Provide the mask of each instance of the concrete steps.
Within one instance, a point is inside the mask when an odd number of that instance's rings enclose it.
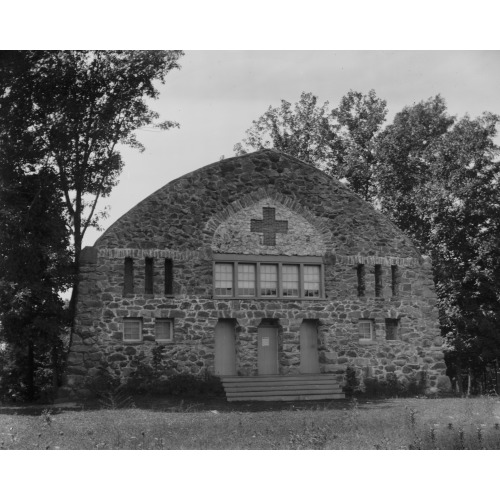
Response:
[[[228,401],[294,401],[344,399],[345,396],[337,382],[335,376],[327,374],[307,374],[303,375],[264,375],[248,377],[226,376],[221,377]]]

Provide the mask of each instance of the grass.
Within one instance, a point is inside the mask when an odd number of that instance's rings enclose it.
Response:
[[[364,450],[375,449],[500,449],[500,398],[483,397],[472,399],[395,399],[369,402],[339,401],[324,403],[228,404],[221,400],[190,402],[171,400],[158,402],[146,408],[110,409],[90,409],[53,412],[47,409],[32,415],[8,413],[0,406],[0,449],[187,449],[255,449],[259,450],[332,449]]]

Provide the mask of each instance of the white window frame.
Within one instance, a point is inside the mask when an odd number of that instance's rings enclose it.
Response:
[[[171,343],[173,342],[174,338],[173,339],[174,329],[174,320],[171,318],[155,318],[155,341],[162,344]],[[162,324],[169,324],[170,336],[168,339],[158,339],[157,337],[156,326],[161,323]]]
[[[231,300],[232,299],[285,300],[305,300],[312,301],[325,299],[324,275],[324,266],[322,257],[270,256],[215,254],[213,264],[213,294],[214,298]],[[238,265],[243,263],[256,265],[256,272],[255,295],[251,296],[238,294]],[[278,272],[278,290],[276,296],[271,296],[261,295],[260,276],[260,264],[272,264],[277,266]],[[217,295],[215,286],[216,264],[232,264],[233,268],[233,291],[232,295]],[[283,296],[283,273],[282,268],[283,264],[295,265],[299,266],[299,296]],[[319,297],[314,297],[306,296],[304,286],[304,267],[309,265],[314,266],[318,266],[320,275],[319,290]]]
[[[124,344],[125,343],[133,343],[142,342],[143,338],[143,321],[141,317],[126,317],[123,321],[123,328],[122,332],[123,336],[122,336]],[[139,338],[135,339],[126,339],[125,336],[125,324],[127,323],[138,323],[139,327]]]
[[[362,343],[372,343],[375,339],[375,325],[373,319],[363,318],[358,320],[358,326],[359,342]],[[360,336],[363,334],[361,330],[361,325],[363,324],[369,324],[370,326],[370,337],[368,338]]]

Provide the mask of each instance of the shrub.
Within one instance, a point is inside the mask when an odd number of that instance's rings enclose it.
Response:
[[[344,392],[348,397],[352,397],[359,389],[359,382],[354,368],[349,365],[346,369],[346,382],[344,386]]]

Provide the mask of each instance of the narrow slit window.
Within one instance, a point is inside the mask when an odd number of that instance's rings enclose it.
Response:
[[[304,267],[304,297],[320,297],[320,266],[306,265]]]
[[[365,297],[366,285],[365,265],[363,264],[358,264],[357,269],[358,296],[361,297]]]
[[[155,324],[155,340],[160,343],[167,342],[173,342],[173,319],[156,319]]]
[[[134,294],[134,274],[133,259],[130,257],[126,257],[124,263],[124,294]]]
[[[376,264],[375,267],[375,296],[377,297],[381,297],[382,295],[383,288],[382,279],[382,267],[380,264]]]
[[[277,296],[278,288],[278,276],[277,272],[278,266],[274,264],[261,264],[260,267],[261,296]]]
[[[299,265],[282,265],[282,293],[284,297],[299,297]]]
[[[385,320],[386,332],[386,340],[398,340],[399,338],[399,320],[397,319],[387,319]]]
[[[233,296],[233,264],[217,263],[215,265],[215,294],[219,296]]]
[[[142,318],[125,318],[123,325],[123,340],[126,342],[137,342],[142,340]]]
[[[238,264],[238,296],[249,296],[253,297],[256,293],[256,264]]]
[[[165,262],[165,295],[173,295],[173,263],[172,259],[166,257]]]
[[[153,278],[154,266],[154,262],[153,258],[147,257],[145,259],[145,294],[153,294]]]
[[[397,265],[392,265],[391,268],[392,288],[392,295],[394,296],[398,296],[399,292],[399,270]]]

